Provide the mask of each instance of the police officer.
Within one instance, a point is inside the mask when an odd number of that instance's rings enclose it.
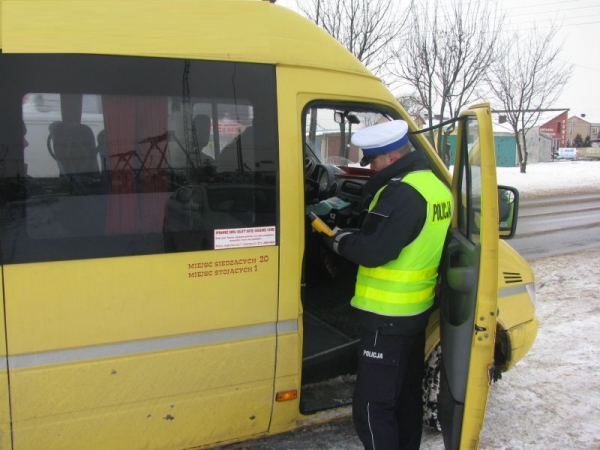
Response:
[[[361,312],[361,336],[357,377],[353,400],[353,419],[356,431],[366,449],[378,450],[395,449],[419,449],[422,430],[422,381],[424,370],[425,332],[433,303],[439,263],[452,212],[452,197],[450,191],[431,171],[427,160],[421,150],[411,151],[407,133],[408,127],[406,121],[396,120],[363,129],[353,134],[352,143],[363,150],[362,166],[370,165],[376,172],[365,186],[366,193],[374,196],[360,231],[341,230],[325,241],[335,252],[359,265],[354,296],[350,303]]]

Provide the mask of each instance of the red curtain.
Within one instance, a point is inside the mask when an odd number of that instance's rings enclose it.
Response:
[[[102,100],[108,152],[108,168],[110,172],[111,185],[106,222],[106,234],[118,234],[161,231],[167,194],[163,170],[164,170],[167,145],[168,115],[168,98],[164,97],[103,96]],[[139,187],[137,183],[136,174],[139,178]]]
[[[141,227],[143,232],[158,232],[162,230],[164,207],[167,197],[163,168],[165,164],[166,152],[168,141],[167,131],[168,127],[168,97],[137,97],[137,118],[139,150],[138,150],[141,163],[140,172],[141,191],[140,206]]]
[[[135,171],[136,131],[136,99],[132,96],[102,96],[102,100],[106,138],[108,150],[108,166],[111,184],[105,230],[107,234],[114,234],[133,233],[139,231],[139,221],[137,203]]]

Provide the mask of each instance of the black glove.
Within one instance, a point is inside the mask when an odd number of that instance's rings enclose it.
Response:
[[[336,253],[341,255],[341,244],[343,239],[354,232],[350,230],[339,230],[332,236],[324,236],[323,241],[326,246]]]
[[[332,236],[322,235],[323,237],[323,242],[325,245],[327,247],[333,251],[334,251],[334,245],[335,237],[340,233],[336,233],[336,234]]]

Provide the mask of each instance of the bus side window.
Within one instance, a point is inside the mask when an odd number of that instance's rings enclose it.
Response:
[[[277,163],[278,153],[275,66],[210,61],[55,54],[14,58],[0,54],[3,60],[12,60],[3,70],[11,85],[0,83],[6,120],[0,123],[0,157],[0,185],[3,189],[0,219],[0,245],[14,250],[4,253],[4,263],[37,262],[140,255],[214,249],[214,230],[274,226],[277,222]],[[193,191],[203,203],[181,204],[178,192]],[[187,95],[181,95],[181,81],[186,70]],[[240,241],[240,247],[253,245],[250,240]],[[33,72],[27,69],[33,65],[40,69]]]

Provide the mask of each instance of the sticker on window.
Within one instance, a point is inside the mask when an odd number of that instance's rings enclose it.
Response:
[[[265,227],[239,228],[229,229],[218,229],[214,230],[214,249],[221,249],[275,245],[276,226],[267,226]]]

